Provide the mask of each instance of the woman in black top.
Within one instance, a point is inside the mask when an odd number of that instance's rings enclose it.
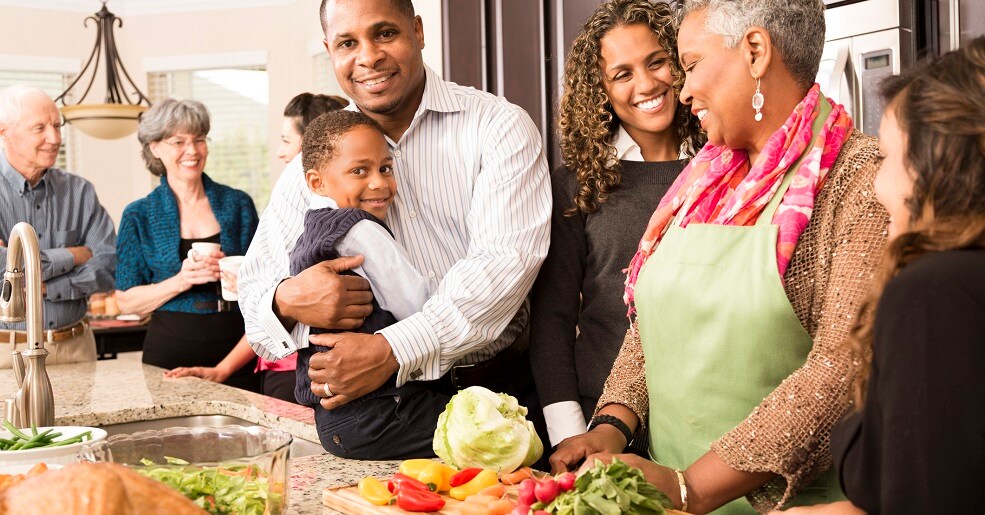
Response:
[[[875,186],[877,197],[890,213],[889,235],[891,239],[881,284],[866,307],[876,306],[874,321],[861,316],[851,339],[862,366],[856,390],[858,412],[852,413],[833,431],[833,454],[845,494],[851,500],[812,509],[834,513],[985,513],[985,258],[985,38],[978,38],[969,45],[883,86],[888,105],[880,130],[880,147],[884,158]]]
[[[530,354],[538,395],[543,406],[551,445],[584,432],[629,325],[622,297],[625,268],[632,257],[651,213],[691,156],[702,146],[697,120],[677,99],[683,79],[676,52],[676,31],[670,6],[645,0],[614,0],[601,5],[588,20],[573,45],[565,66],[564,91],[557,123],[564,166],[552,172],[553,207],[551,247],[532,291]]]

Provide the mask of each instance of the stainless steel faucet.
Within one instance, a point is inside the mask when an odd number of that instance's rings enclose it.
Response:
[[[45,366],[45,359],[49,353],[44,347],[43,323],[44,319],[41,280],[41,261],[36,231],[25,221],[14,226],[7,241],[8,248],[6,268],[0,293],[0,321],[8,323],[26,321],[28,343],[26,351],[18,351],[14,342],[12,346],[12,364],[18,387],[13,403],[12,424],[19,427],[26,427],[33,423],[39,426],[52,426],[54,422],[54,404],[52,388]],[[26,283],[26,301],[24,294]]]

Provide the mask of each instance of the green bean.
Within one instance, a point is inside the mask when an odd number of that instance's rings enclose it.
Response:
[[[27,440],[29,439],[25,434],[15,427],[8,421],[4,421],[4,426],[9,430],[10,430],[12,434],[22,439]]]
[[[86,440],[92,440],[91,431],[87,431],[61,441],[55,441],[55,438],[62,436],[62,432],[56,432],[51,428],[38,432],[36,425],[32,423],[31,431],[31,435],[28,435],[14,427],[8,421],[4,421],[3,425],[14,435],[10,438],[0,438],[0,451],[26,450],[46,447],[61,446],[80,443]]]

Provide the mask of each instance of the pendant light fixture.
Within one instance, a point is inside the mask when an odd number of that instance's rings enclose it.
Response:
[[[97,34],[95,44],[87,62],[74,81],[55,100],[63,105],[60,110],[66,121],[90,136],[101,139],[118,139],[133,133],[137,128],[140,114],[151,106],[150,101],[133,82],[122,63],[114,40],[114,25],[122,28],[122,20],[109,11],[106,5],[107,0],[102,0],[102,10],[84,19],[84,26],[88,27],[89,20],[97,24]],[[106,87],[105,104],[83,104],[98,74],[101,57],[105,63],[104,70]],[[92,69],[89,82],[77,103],[73,104],[66,103],[66,97],[69,93],[89,71],[91,65]]]

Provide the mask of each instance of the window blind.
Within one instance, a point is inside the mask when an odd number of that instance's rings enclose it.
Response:
[[[167,98],[192,99],[202,102],[209,111],[211,124],[209,154],[205,171],[215,181],[247,192],[253,199],[259,211],[268,203],[271,187],[268,158],[268,126],[269,85],[267,72],[263,66],[195,70],[148,73],[148,94],[152,103]]]
[[[0,70],[0,89],[19,84],[38,87],[54,99],[74,80],[75,74],[59,72]],[[65,123],[62,128],[62,144],[55,166],[71,172],[76,173],[73,148],[76,144],[76,132],[72,126]],[[68,97],[70,103],[74,100]]]

